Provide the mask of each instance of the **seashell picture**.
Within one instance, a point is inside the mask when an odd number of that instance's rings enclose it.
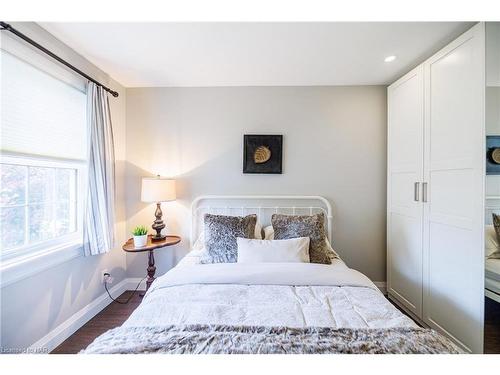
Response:
[[[266,146],[258,146],[254,153],[254,161],[257,165],[258,164],[264,163],[270,160],[272,154],[271,153],[270,149]]]
[[[250,173],[257,174],[261,173],[266,174],[282,174],[282,147],[283,135],[244,135],[243,173]]]
[[[486,136],[486,175],[500,175],[500,136]]]
[[[491,153],[491,158],[494,163],[499,164],[500,164],[500,148],[494,148]]]

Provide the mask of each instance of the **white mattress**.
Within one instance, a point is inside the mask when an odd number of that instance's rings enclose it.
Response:
[[[156,280],[146,295],[143,301],[123,325],[128,327],[149,326],[162,326],[174,324],[219,324],[299,327],[320,326],[339,328],[373,328],[416,327],[415,323],[395,308],[366,276],[349,268],[340,260],[331,265],[322,265],[303,263],[225,264],[209,265],[197,265],[192,253],[179,265]]]

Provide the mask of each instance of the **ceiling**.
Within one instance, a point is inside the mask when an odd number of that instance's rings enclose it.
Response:
[[[259,86],[365,85],[384,85],[389,84],[473,25],[465,22],[426,22],[394,23],[386,22],[348,23],[333,22],[329,23],[40,23],[41,26],[85,57],[126,87],[148,87]],[[384,62],[384,58],[390,55],[396,55],[398,59],[389,63]]]

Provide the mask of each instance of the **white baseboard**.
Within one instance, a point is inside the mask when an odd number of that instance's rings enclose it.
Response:
[[[75,332],[112,302],[107,293],[104,293],[69,318],[35,343],[29,347],[32,349],[45,349],[49,352],[53,350],[68,338]],[[129,280],[136,280],[134,279],[124,279],[110,289],[110,294],[113,296],[118,296],[130,288],[129,286],[134,283]],[[135,283],[133,289],[135,289],[137,283]]]
[[[384,281],[375,281],[374,283],[384,295],[387,295],[387,283]]]
[[[136,278],[128,278],[127,280],[126,278],[127,284],[127,289],[125,290],[132,290],[132,291],[136,289],[136,288],[140,281],[141,282],[139,287],[138,290],[145,290],[146,288],[146,279]]]

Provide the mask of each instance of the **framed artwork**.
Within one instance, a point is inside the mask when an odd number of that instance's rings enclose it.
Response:
[[[486,136],[486,175],[496,175],[500,174],[500,136]]]
[[[243,173],[260,174],[282,174],[282,153],[283,135],[244,135],[243,166]]]

